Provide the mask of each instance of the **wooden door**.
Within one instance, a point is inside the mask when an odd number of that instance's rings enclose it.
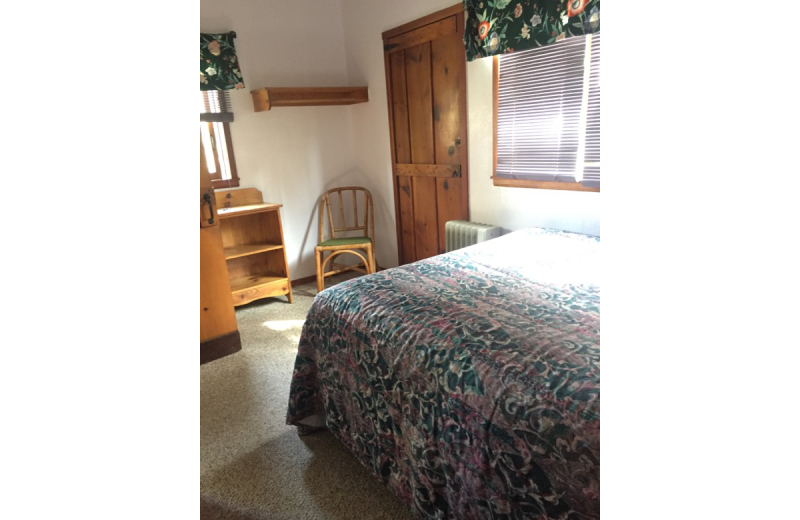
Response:
[[[210,177],[206,168],[205,158],[201,147],[200,190],[200,352],[201,364],[241,350],[241,342],[233,304],[231,297],[231,290],[218,220],[215,207],[216,203]]]
[[[386,73],[399,259],[401,265],[445,252],[445,223],[449,220],[468,220],[468,195],[466,103],[466,61],[463,40],[463,8],[460,4],[383,33],[385,66]]]

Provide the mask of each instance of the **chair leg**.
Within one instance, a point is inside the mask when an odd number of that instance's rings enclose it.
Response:
[[[370,243],[368,250],[368,259],[370,263],[370,267],[371,271],[372,274],[377,273],[374,247]]]
[[[315,251],[316,263],[316,267],[317,289],[319,293],[324,289],[324,274],[322,271],[322,261],[323,251]]]

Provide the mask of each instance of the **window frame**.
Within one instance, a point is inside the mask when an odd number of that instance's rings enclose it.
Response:
[[[512,179],[496,177],[498,144],[497,139],[499,100],[499,56],[496,55],[492,57],[493,63],[493,118],[492,122],[493,130],[493,161],[491,178],[494,186],[504,187],[527,188],[571,191],[594,192],[600,192],[600,187],[589,187],[583,186],[581,182],[546,181],[523,179]]]
[[[206,167],[204,173],[211,177],[211,184],[214,189],[221,189],[235,187],[239,187],[240,185],[233,149],[229,123],[227,122],[221,122],[223,129],[225,140],[226,151],[228,159],[228,164],[231,175],[231,179],[222,179],[220,170],[218,168],[218,173],[212,177]],[[212,137],[212,143],[216,141],[212,123],[207,123]],[[214,156],[216,161],[220,160],[219,154],[214,149]],[[201,153],[206,153],[201,138]]]
[[[201,101],[200,120],[201,124],[207,124],[211,139],[212,151],[214,158],[216,173],[212,176],[206,167],[204,173],[210,176],[213,189],[221,189],[235,187],[239,187],[240,183],[234,154],[229,122],[233,121],[230,98],[227,90],[211,90],[205,91],[201,90]],[[218,139],[215,130],[217,124],[221,125],[221,129],[224,136],[224,150],[219,150],[217,144]],[[227,157],[227,169],[230,173],[230,179],[222,179],[222,170],[220,162],[224,159],[223,155]],[[201,137],[201,154],[206,152]]]

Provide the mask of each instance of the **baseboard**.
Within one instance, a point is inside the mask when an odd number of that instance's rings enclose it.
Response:
[[[298,285],[300,285],[316,281],[316,275],[313,275],[305,277],[294,280],[291,281],[291,286],[294,287]]]
[[[314,282],[316,281],[316,275],[312,275],[305,277],[296,279],[291,281],[291,286],[293,287],[304,284]],[[387,269],[376,264],[376,270],[379,272]]]
[[[232,354],[241,350],[241,338],[238,330],[201,342],[200,347],[200,365],[223,357]]]

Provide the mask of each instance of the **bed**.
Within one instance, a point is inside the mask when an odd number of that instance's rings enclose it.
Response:
[[[291,385],[287,421],[304,434],[325,426],[420,519],[599,519],[599,396],[599,237],[535,228],[512,232],[494,240],[336,285],[316,295],[302,332]]]

